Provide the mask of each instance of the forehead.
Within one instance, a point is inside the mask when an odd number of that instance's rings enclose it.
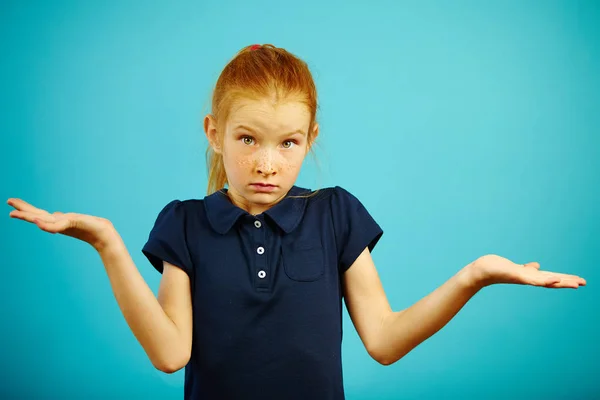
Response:
[[[300,129],[307,133],[310,122],[310,113],[308,107],[303,103],[296,99],[281,100],[276,102],[268,99],[255,100],[242,98],[236,101],[233,105],[227,120],[227,125],[229,129],[233,129],[240,125],[246,125],[261,130],[279,132],[283,131],[290,132]]]

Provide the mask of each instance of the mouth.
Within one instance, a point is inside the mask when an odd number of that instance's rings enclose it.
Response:
[[[256,191],[259,192],[271,192],[277,188],[277,186],[272,184],[264,183],[259,183],[253,183],[249,185]]]

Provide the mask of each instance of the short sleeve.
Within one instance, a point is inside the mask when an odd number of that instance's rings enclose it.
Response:
[[[179,200],[173,200],[164,207],[159,213],[147,241],[141,250],[156,270],[163,274],[163,260],[168,262],[182,269],[190,276],[192,271],[192,264],[186,238],[186,217],[184,203]]]
[[[372,251],[383,234],[383,230],[370,214],[361,202],[353,195],[346,190],[340,187],[335,187],[331,199],[332,214],[339,264],[340,272],[345,272],[354,262],[358,257],[367,247]]]

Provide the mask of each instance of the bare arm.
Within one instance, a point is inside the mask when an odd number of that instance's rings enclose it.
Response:
[[[184,271],[177,267],[165,262],[163,274],[157,299],[140,274],[119,235],[114,231],[106,245],[99,250],[99,254],[105,267],[116,300],[132,332],[142,346],[154,366],[163,372],[172,373],[184,367],[190,359],[192,336],[192,310],[189,277]]]
[[[383,365],[388,365],[394,363],[446,325],[480,289],[491,284],[506,283],[540,286],[551,288],[575,288],[587,284],[585,280],[577,276],[539,270],[539,263],[516,264],[505,258],[494,255],[483,256],[464,267],[460,271],[434,291],[410,307],[398,312],[392,312],[385,294],[369,251],[365,249],[350,268],[344,274],[343,280],[345,301],[351,318],[367,350],[372,357]]]
[[[383,321],[379,339],[381,348],[382,364],[387,365],[392,364],[444,327],[464,306],[477,292],[479,288],[469,276],[471,267],[466,266],[442,285],[407,309],[401,311],[388,313]]]
[[[116,299],[129,326],[156,368],[168,373],[181,369],[190,360],[192,340],[192,309],[189,277],[183,270],[164,261],[164,269],[157,299],[138,271],[122,239],[110,221],[104,218],[84,214],[55,212],[51,214],[45,210],[34,206],[18,198],[11,198],[6,202],[15,208],[8,216],[35,224],[42,230],[54,234],[58,233],[75,238],[88,243],[99,253],[109,278]]]

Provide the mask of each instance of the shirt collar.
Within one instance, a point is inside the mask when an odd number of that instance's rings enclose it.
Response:
[[[293,186],[281,201],[263,213],[276,223],[285,233],[289,233],[297,227],[303,216],[307,201],[306,197],[297,198],[293,196],[301,196],[309,194],[311,190]],[[213,229],[220,234],[225,234],[231,229],[241,216],[250,214],[232,203],[226,193],[228,189],[223,189],[205,197],[204,199],[208,220]]]

